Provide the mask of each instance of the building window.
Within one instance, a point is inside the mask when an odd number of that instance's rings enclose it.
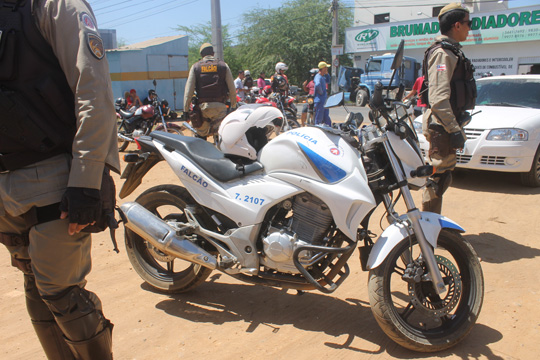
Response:
[[[385,14],[380,14],[374,15],[374,24],[382,23],[386,23],[390,21],[390,14],[388,13],[383,13]]]
[[[432,12],[432,16],[434,17],[438,17],[438,16],[440,12],[444,6],[435,6],[437,7],[433,7]]]

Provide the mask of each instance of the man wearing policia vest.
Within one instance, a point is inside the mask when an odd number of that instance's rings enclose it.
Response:
[[[429,178],[423,196],[422,203],[423,211],[429,211],[441,214],[442,208],[442,196],[452,182],[452,172],[456,164],[456,150],[464,147],[466,136],[462,129],[470,120],[470,114],[465,111],[474,108],[476,93],[476,87],[473,75],[475,69],[462,52],[459,42],[466,40],[471,26],[469,11],[457,3],[451,3],[442,8],[438,17],[442,36],[436,37],[436,42],[426,52],[424,58],[423,71],[428,90],[424,91],[426,83],[421,91],[422,102],[427,104],[428,108],[423,117],[423,132],[430,144],[429,157],[437,173]]]
[[[228,66],[225,62],[214,57],[214,51],[212,45],[208,43],[204,43],[200,48],[200,54],[202,59],[191,67],[186,84],[184,98],[184,112],[189,112],[192,98],[195,91],[196,92],[197,102],[202,113],[202,120],[197,124],[192,124],[196,129],[199,136],[204,138],[216,134],[222,119],[227,115],[227,111],[226,100],[230,100],[231,107],[236,107],[236,91],[232,74]]]

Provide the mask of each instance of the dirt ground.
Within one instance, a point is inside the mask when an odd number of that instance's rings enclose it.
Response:
[[[117,232],[121,253],[115,254],[107,233],[95,235],[93,247],[93,270],[88,279],[88,288],[100,295],[106,316],[115,324],[113,338],[115,359],[254,359],[429,359],[434,358],[457,359],[537,359],[540,340],[540,288],[537,281],[540,270],[540,206],[540,189],[522,188],[516,175],[482,172],[456,172],[454,183],[445,196],[443,213],[467,229],[466,236],[481,257],[485,280],[485,299],[478,323],[467,338],[453,349],[437,354],[424,354],[408,351],[393,343],[378,326],[371,313],[367,291],[367,273],[362,271],[356,254],[350,259],[351,275],[335,293],[328,295],[313,291],[299,296],[294,291],[254,286],[242,283],[215,271],[208,281],[190,293],[178,295],[164,295],[155,292],[140,279],[128,260],[123,243],[123,229]],[[0,309],[1,359],[45,359],[26,313],[21,273],[11,266],[7,249],[0,247]],[[154,185],[179,182],[164,162],[149,173],[135,193],[123,201],[132,200],[145,189]],[[378,234],[382,232],[379,227],[380,211],[372,219],[371,230]],[[419,205],[421,193],[415,192],[414,197]],[[118,188],[124,182],[117,179]]]

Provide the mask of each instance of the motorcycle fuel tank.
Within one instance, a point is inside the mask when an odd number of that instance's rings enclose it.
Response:
[[[259,160],[264,166],[267,173],[288,173],[306,177],[310,179],[327,183],[335,183],[347,177],[355,169],[359,169],[363,177],[367,180],[364,168],[359,160],[358,152],[351,147],[339,136],[323,130],[317,127],[303,127],[286,132],[269,142],[261,151]]]
[[[325,130],[317,127],[305,127],[288,131],[272,140],[262,149],[259,160],[264,166],[266,174],[271,177],[293,184],[316,196],[329,207],[337,227],[352,239],[356,239],[356,232],[359,225],[362,220],[376,204],[374,197],[369,187],[366,173],[360,158],[360,153],[338,135],[332,133],[332,129]]]

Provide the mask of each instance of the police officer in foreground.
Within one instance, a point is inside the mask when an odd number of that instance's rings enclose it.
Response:
[[[456,150],[464,147],[466,137],[462,128],[470,121],[470,114],[466,111],[474,108],[476,96],[476,87],[473,75],[474,67],[461,50],[460,41],[465,41],[471,28],[471,23],[469,11],[458,3],[451,3],[442,8],[438,16],[441,33],[432,46],[426,50],[423,65],[423,73],[425,81],[421,94],[423,103],[428,104],[428,108],[423,117],[423,132],[430,144],[429,155],[433,165],[436,169],[436,173],[428,179],[428,183],[424,191],[422,203],[423,211],[441,213],[443,195],[452,182],[452,172],[456,164]]]
[[[190,111],[190,105],[195,91],[197,97],[195,111],[197,111],[197,104],[200,109],[200,116],[196,117],[190,116],[193,126],[197,131],[199,137],[205,138],[208,136],[215,135],[223,118],[227,115],[227,107],[226,103],[228,99],[232,108],[236,107],[237,102],[236,95],[236,91],[232,74],[227,64],[223,61],[215,58],[213,48],[210,43],[204,43],[200,48],[200,54],[202,59],[193,65],[190,70],[186,84],[184,96],[184,112]]]
[[[36,333],[49,359],[112,359],[111,323],[104,317],[99,297],[84,288],[91,268],[91,236],[86,231],[102,222],[102,206],[105,201],[101,194],[102,183],[110,184],[109,169],[119,172],[114,106],[107,60],[93,13],[85,0],[0,0],[0,237],[10,252],[12,264],[23,272],[27,310]]]

